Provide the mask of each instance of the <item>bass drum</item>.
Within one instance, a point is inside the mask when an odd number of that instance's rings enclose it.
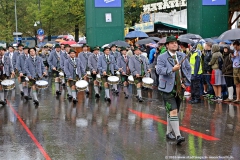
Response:
[[[36,81],[36,87],[40,89],[44,89],[48,88],[48,82],[44,80],[40,80]]]
[[[135,84],[134,81],[134,79],[132,75],[130,75],[129,77],[128,75],[128,80],[129,84]]]
[[[144,77],[142,80],[142,86],[146,88],[152,89],[152,88],[154,81],[152,78],[148,77]]]
[[[15,82],[12,80],[3,80],[1,83],[2,86],[4,90],[11,90],[15,88]]]
[[[112,76],[108,77],[108,83],[111,85],[120,83],[119,82],[119,77],[115,76]]]

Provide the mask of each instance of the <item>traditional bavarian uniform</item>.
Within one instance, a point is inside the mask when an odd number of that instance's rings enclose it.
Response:
[[[99,85],[96,79],[97,73],[98,75],[98,70],[97,65],[100,54],[99,54],[99,49],[98,47],[94,47],[93,50],[93,54],[90,55],[88,59],[88,68],[89,68],[91,72],[91,76],[94,82],[95,97],[98,98],[100,98],[99,91]],[[96,72],[96,74],[93,74],[93,72]],[[98,53],[94,53],[97,52],[98,52]]]
[[[64,71],[68,80],[68,82],[70,86],[72,89],[72,94],[73,102],[75,103],[77,102],[76,93],[77,93],[75,85],[76,81],[77,81],[81,78],[82,78],[83,75],[85,75],[85,70],[83,69],[85,69],[82,62],[77,58],[74,57],[74,58],[69,57],[65,62],[64,65]],[[70,54],[72,52],[77,53],[73,50],[72,50],[68,53]]]
[[[59,72],[61,71],[60,62],[60,58],[61,54],[60,50],[58,53],[57,50],[56,50],[54,51],[50,54],[50,55],[48,59],[48,63],[51,68],[51,69],[56,68],[56,70],[52,70],[52,74],[55,79],[55,85],[56,93],[57,95],[61,95],[60,87],[60,83]],[[60,49],[60,45],[58,44],[56,44],[55,47],[55,49],[58,48]]]
[[[79,59],[83,64],[85,71],[85,72],[89,71],[88,64],[88,59],[91,54],[92,56],[92,53],[90,52],[80,52],[78,56]],[[89,94],[89,90],[87,86],[86,93],[88,96]],[[85,44],[84,44],[82,48],[86,48],[89,46]],[[87,80],[87,77],[84,79]]]
[[[44,46],[44,51],[43,49],[41,53],[39,53],[39,55],[43,60],[44,66],[48,68],[49,66],[48,61],[47,61],[49,57],[50,53],[50,51],[46,50],[48,47],[49,46]]]
[[[31,99],[30,93],[31,89],[31,87],[28,88],[26,82],[25,78],[27,75],[26,76],[25,65],[26,59],[30,58],[29,57],[28,49],[30,48],[26,47],[28,46],[24,47],[24,50],[26,50],[24,54],[19,56],[18,58],[16,67],[19,73],[19,74],[23,74],[23,75],[21,78],[19,75],[19,83],[22,84],[22,82],[24,86],[23,87],[23,91],[21,91],[21,95],[26,97],[27,100],[28,98]]]
[[[105,88],[105,100],[109,102],[111,102],[111,100],[109,94],[109,86],[107,82],[108,75],[109,76],[114,75],[114,69],[118,70],[118,66],[116,64],[115,58],[111,55],[103,54],[105,55],[101,55],[98,60],[98,70],[100,73],[102,77],[102,80],[104,84]],[[103,50],[104,53],[107,49],[110,50],[110,48],[109,47],[105,47]],[[103,75],[103,74],[105,71],[107,75]]]
[[[137,86],[137,97],[139,101],[139,102],[143,102],[141,89],[142,83],[142,79],[145,75],[148,76],[148,71],[149,69],[148,62],[147,58],[141,55],[135,55],[131,57],[129,61],[129,67],[131,72],[134,77],[134,82]],[[136,48],[135,46],[134,51],[139,50],[140,52],[140,50],[137,46]],[[139,77],[135,76],[138,75],[137,74],[141,76]]]
[[[30,56],[30,57],[26,59],[25,66],[25,71],[27,75],[29,78],[29,87],[32,87],[33,97],[35,105],[39,105],[39,100],[38,102],[37,94],[35,86],[36,86],[36,81],[41,79],[42,78],[44,73],[46,73],[46,70],[44,66],[43,61],[41,57],[34,55],[36,56]],[[29,98],[25,97],[27,101],[27,99]],[[29,51],[30,53],[30,50]]]
[[[64,71],[64,66],[65,60],[66,62],[69,58],[68,52],[65,50],[63,51],[62,49],[61,53],[62,51],[60,59],[60,66],[62,71]],[[71,95],[71,92],[72,94],[71,89],[67,81],[67,89],[68,95],[67,93],[68,98],[69,98],[73,97]],[[66,76],[64,73],[64,78],[62,80],[62,84],[65,85],[65,82]],[[70,45],[66,44],[64,47],[66,48],[69,47],[70,49]]]
[[[117,45],[113,44],[111,45],[111,49],[110,56],[111,54],[114,58],[117,63],[118,56],[119,57],[121,57],[121,53],[116,50]],[[113,90],[115,94],[116,94],[120,93],[118,91],[117,84],[113,84]],[[116,75],[116,71],[114,71],[114,75]]]
[[[128,82],[127,84],[128,80],[128,75],[130,74],[130,70],[128,65],[129,61],[129,59],[130,57],[125,54],[126,55],[121,54],[123,55],[117,58],[117,66],[120,68],[122,68],[121,73],[121,77],[120,77],[122,84],[123,82],[124,88],[125,98],[127,99],[129,97],[128,92]],[[121,48],[121,52],[123,51],[127,51],[127,49],[123,47]],[[124,76],[123,74],[124,72]]]
[[[182,85],[188,86],[190,85],[191,75],[191,68],[190,64],[186,58],[186,60],[182,62],[180,70],[173,71],[174,66],[175,66],[180,62],[183,60],[186,55],[185,54],[180,52],[170,53],[170,51],[168,51],[158,57],[157,62],[156,71],[159,76],[159,84],[158,88],[160,91],[162,95],[167,114],[167,120],[168,122],[167,127],[167,131],[166,135],[167,139],[169,139],[173,140],[177,139],[177,144],[180,144],[185,141],[185,138],[181,136],[179,128],[179,119],[177,115],[181,102],[181,97],[183,93],[182,90]],[[174,42],[177,43],[177,39],[175,37],[171,36],[172,37],[167,37],[166,44],[167,46],[170,42]],[[175,135],[176,136],[173,135],[172,130],[174,131]],[[183,79],[180,77],[186,77]],[[182,83],[181,80],[182,79]]]
[[[11,62],[10,58],[7,55],[6,57],[3,53],[3,55],[0,55],[0,80],[2,81],[9,78],[11,73],[15,73],[14,72]],[[1,83],[0,84],[0,104],[5,105],[6,105],[7,102],[5,98],[4,91],[3,91]],[[0,47],[0,52],[5,52],[5,49],[2,47]]]

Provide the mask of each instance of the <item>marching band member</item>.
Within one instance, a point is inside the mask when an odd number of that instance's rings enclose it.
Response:
[[[117,45],[113,44],[112,43],[110,50],[111,48],[111,52],[110,55],[114,56],[115,60],[116,62],[117,60],[118,59],[116,58],[121,57],[121,55],[117,50]],[[118,95],[119,92],[118,91],[117,84],[113,84],[113,90],[116,95]]]
[[[64,71],[64,65],[65,61],[69,58],[69,54],[67,53],[69,53],[71,48],[69,44],[66,44],[64,47],[64,49],[66,50],[62,51],[62,53],[60,57],[60,66],[62,71]],[[67,90],[68,94],[67,95],[70,100],[72,98],[71,89],[67,81]],[[62,79],[62,83],[64,84],[65,83],[65,79]],[[66,75],[63,77],[66,78]]]
[[[60,61],[61,51],[60,53],[61,48],[59,44],[56,44],[55,47],[55,51],[53,51],[50,55],[48,59],[48,63],[52,70],[52,74],[55,79],[55,85],[56,95],[61,95],[60,86],[60,82],[59,73],[61,69],[60,65]]]
[[[167,37],[166,44],[165,44],[168,50],[165,53],[158,56],[157,62],[156,71],[159,76],[159,84],[158,89],[162,94],[163,99],[167,114],[167,129],[166,138],[172,140],[177,140],[177,144],[180,144],[185,141],[185,138],[181,136],[179,128],[179,123],[178,112],[180,108],[181,102],[181,97],[183,97],[183,89],[190,85],[191,79],[191,68],[190,64],[188,60],[182,61],[186,55],[184,53],[178,52],[178,46],[177,39],[173,36],[169,36],[171,37]],[[173,135],[172,130],[174,131],[175,135]]]
[[[134,48],[134,53],[135,55],[130,58],[129,61],[129,67],[131,72],[134,77],[134,80],[137,87],[137,97],[139,102],[143,102],[141,89],[142,85],[142,79],[146,74],[146,76],[149,75],[150,70],[151,71],[148,66],[148,62],[147,58],[141,55],[140,56],[141,52],[140,49],[137,47]]]
[[[39,53],[39,55],[43,60],[44,65],[46,69],[47,72],[48,70],[49,65],[47,60],[48,60],[50,53],[49,49],[48,51],[48,46],[44,46],[42,49],[42,51],[43,52]]]
[[[127,49],[125,47],[121,47],[121,52],[122,56],[118,57],[117,60],[117,66],[120,68],[122,68],[121,75],[121,82],[122,82],[124,86],[124,90],[123,88],[125,96],[126,100],[129,97],[128,92],[128,87],[127,89],[128,83],[128,78],[127,74],[128,76],[130,72],[128,65],[129,59],[130,57],[126,55],[127,53]]]
[[[36,48],[30,48],[29,51],[30,57],[26,59],[25,66],[25,71],[29,80],[29,85],[32,89],[33,99],[34,99],[34,103],[37,107],[39,104],[39,102],[37,97],[36,86],[36,80],[41,79],[42,77],[47,75],[43,62],[42,58],[38,56],[37,56],[36,52]]]
[[[106,47],[103,49],[104,55],[101,55],[98,60],[98,64],[97,66],[98,70],[100,73],[102,77],[102,80],[104,84],[105,92],[105,101],[111,102],[111,100],[109,94],[109,86],[107,80],[108,76],[110,75],[114,75],[114,69],[118,70],[119,69],[117,65],[116,66],[116,62],[114,56],[110,55],[110,48],[108,47]]]
[[[100,54],[99,53],[99,49],[98,47],[94,47],[93,50],[93,54],[89,56],[88,61],[88,66],[91,72],[91,75],[93,79],[94,83],[95,96],[96,98],[100,98],[99,89],[99,83],[96,79],[96,76],[98,73],[97,65]]]
[[[30,95],[31,87],[28,88],[27,85],[25,78],[26,75],[25,66],[26,59],[30,58],[29,57],[29,49],[26,45],[26,47],[24,47],[24,54],[20,55],[18,58],[16,67],[18,71],[19,75],[18,79],[19,83],[21,83],[23,86],[23,91],[21,91],[21,95],[25,97],[26,100],[31,99],[32,99]]]
[[[68,82],[72,90],[73,103],[77,103],[78,102],[77,97],[77,93],[75,84],[77,80],[81,79],[84,74],[85,76],[85,68],[82,62],[77,58],[76,57],[76,52],[74,50],[70,50],[69,55],[70,57],[65,61],[64,66],[64,71],[68,80]]]
[[[3,54],[5,54],[5,49],[2,47],[0,47],[0,80],[2,81],[6,79],[10,78],[10,76],[14,76],[15,75],[11,62],[10,57],[9,57]],[[3,106],[7,104],[7,102],[5,98],[4,97],[4,91],[0,82],[0,104],[4,105]]]
[[[85,69],[85,72],[89,71],[88,64],[88,60],[89,56],[93,53],[89,52],[88,51],[88,45],[86,44],[85,43],[82,47],[83,51],[79,53],[78,57],[81,62],[82,62]],[[85,92],[88,96],[89,95],[89,91],[88,86]],[[83,79],[87,81],[88,78],[86,77]]]

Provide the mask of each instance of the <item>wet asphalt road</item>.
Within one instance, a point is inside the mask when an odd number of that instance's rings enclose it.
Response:
[[[123,93],[118,96],[111,96],[112,103],[110,104],[104,101],[104,91],[102,90],[101,99],[96,101],[91,83],[90,88],[90,94],[88,98],[83,91],[78,94],[79,103],[75,105],[66,99],[66,89],[59,98],[55,96],[54,84],[49,81],[50,85],[48,89],[39,91],[39,98],[40,104],[38,108],[34,106],[32,101],[27,102],[20,97],[18,88],[8,93],[8,105],[0,108],[0,160],[31,160],[46,159],[41,151],[15,115],[11,107],[13,107],[40,144],[46,153],[51,159],[58,160],[79,160],[83,159],[92,160],[134,160],[191,159],[240,159],[240,105],[222,104],[212,103],[206,100],[197,105],[188,104],[186,100],[182,105],[180,115],[181,134],[186,138],[186,142],[180,146],[176,146],[175,142],[166,140],[165,136],[166,128],[166,114],[162,102],[161,96],[157,90],[149,91],[144,91],[143,95],[145,103],[138,103],[133,93],[133,97],[126,100]],[[134,90],[134,86],[130,91]]]

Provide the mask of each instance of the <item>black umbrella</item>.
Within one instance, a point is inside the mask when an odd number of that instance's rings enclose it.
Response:
[[[158,37],[150,37],[147,39],[151,39],[158,42],[162,39]]]
[[[118,41],[111,42],[109,45],[110,47],[114,44],[118,46],[119,47],[130,47],[130,46],[127,42],[118,40]]]
[[[229,30],[221,34],[218,39],[223,40],[236,40],[240,39],[240,29],[231,29],[233,30]]]
[[[184,34],[179,36],[179,38],[183,38],[194,39],[202,39],[202,37],[200,35],[188,33],[189,34]]]
[[[136,44],[143,45],[143,44],[156,43],[154,40],[150,39],[144,39],[137,41]]]
[[[194,41],[190,39],[186,38],[180,38],[178,39],[180,43],[181,42],[185,43],[190,44],[194,43]]]

